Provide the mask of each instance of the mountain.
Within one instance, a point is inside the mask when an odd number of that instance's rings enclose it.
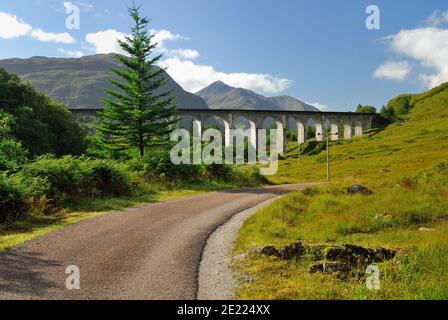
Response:
[[[196,93],[196,94],[204,99],[211,109],[229,109],[252,110],[276,110],[299,111],[320,111],[316,108],[290,96],[266,97],[249,90],[240,88],[235,88],[227,85],[221,81],[217,81]]]
[[[27,59],[16,59],[0,60],[0,67],[8,71],[16,74],[23,80],[28,80],[36,89],[68,107],[70,109],[99,109],[102,105],[101,100],[105,95],[103,88],[112,88],[107,79],[115,76],[110,70],[111,67],[120,68],[119,64],[115,59],[113,54],[100,54],[78,58],[58,58],[34,57]],[[206,102],[201,98],[184,90],[170,77],[168,73],[163,73],[168,82],[163,89],[164,91],[173,90],[176,97],[176,104],[179,109],[208,109]]]

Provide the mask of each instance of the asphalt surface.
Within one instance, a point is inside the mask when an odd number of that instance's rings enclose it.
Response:
[[[79,223],[43,236],[0,255],[0,299],[158,299],[195,299],[198,288],[198,274],[202,253],[208,238],[216,228],[223,224],[234,215],[265,201],[291,191],[303,189],[314,184],[300,184],[218,192],[192,196],[170,201],[155,203],[106,215]],[[66,273],[66,268],[73,265],[78,267],[80,272],[80,290],[70,290],[66,289],[66,279],[71,275]]]

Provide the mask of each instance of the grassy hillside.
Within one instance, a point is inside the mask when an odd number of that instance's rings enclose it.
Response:
[[[120,64],[116,59],[114,54],[96,54],[98,55],[86,56],[79,58],[58,58],[34,57],[27,59],[14,59],[0,60],[0,67],[10,72],[17,74],[22,80],[26,80],[40,92],[65,105],[70,109],[98,109],[102,108],[102,102],[101,100],[104,96],[104,88],[112,88],[108,80],[115,77],[110,68],[120,68]],[[176,97],[176,106],[181,109],[184,108],[190,108],[207,109],[207,104],[199,97],[184,90],[170,77],[168,73],[164,72],[163,75],[167,82],[163,89],[163,92],[173,90]]]
[[[448,299],[448,207],[448,83],[423,94],[401,96],[391,101],[389,105],[398,109],[405,105],[409,113],[402,112],[402,121],[393,124],[381,132],[373,131],[353,141],[332,143],[331,154],[333,180],[330,185],[292,194],[261,211],[245,223],[237,243],[236,254],[244,253],[246,258],[236,263],[236,268],[253,280],[244,284],[237,293],[237,298],[276,299]],[[397,256],[392,261],[377,263],[381,274],[381,290],[369,291],[365,285],[365,276],[354,278],[342,279],[335,274],[310,273],[309,268],[313,261],[302,259],[290,261],[248,252],[252,249],[266,245],[283,246],[300,240],[307,243],[323,245],[353,244],[369,247],[385,247],[399,250]],[[290,151],[288,158],[281,163],[279,173],[272,179],[278,183],[316,181],[324,180],[326,176],[325,152],[310,156],[298,157],[298,149]],[[348,195],[345,189],[355,183],[364,184],[374,192],[372,196]]]

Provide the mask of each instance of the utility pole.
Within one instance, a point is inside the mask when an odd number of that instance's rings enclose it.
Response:
[[[327,164],[327,182],[330,182],[330,152],[329,135],[327,132],[326,142]]]
[[[327,167],[327,182],[330,182],[331,177],[330,160],[330,136],[332,135],[336,135],[340,134],[338,132],[332,133],[330,132],[332,131],[327,131],[326,134],[326,149]],[[318,133],[320,134],[318,135],[324,135],[322,134]]]

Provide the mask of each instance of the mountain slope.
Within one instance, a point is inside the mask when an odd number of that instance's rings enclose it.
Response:
[[[70,109],[97,109],[102,107],[101,99],[105,96],[103,89],[113,87],[108,83],[108,79],[114,76],[110,69],[111,67],[120,68],[119,64],[115,59],[113,54],[101,55],[96,55],[70,59],[62,58],[33,57],[28,59],[16,59],[0,60],[0,66],[9,72],[16,73],[23,80],[27,80],[39,91],[65,105]],[[176,103],[179,109],[208,109],[207,105],[203,99],[182,89],[166,72],[165,75],[167,83],[163,91],[173,90],[177,98]]]
[[[235,88],[227,85],[221,81],[217,81],[196,93],[196,94],[204,99],[211,109],[229,109],[252,110],[281,110],[304,111],[319,111],[318,109],[310,105],[289,96],[271,97],[266,97],[249,90],[240,88]]]

